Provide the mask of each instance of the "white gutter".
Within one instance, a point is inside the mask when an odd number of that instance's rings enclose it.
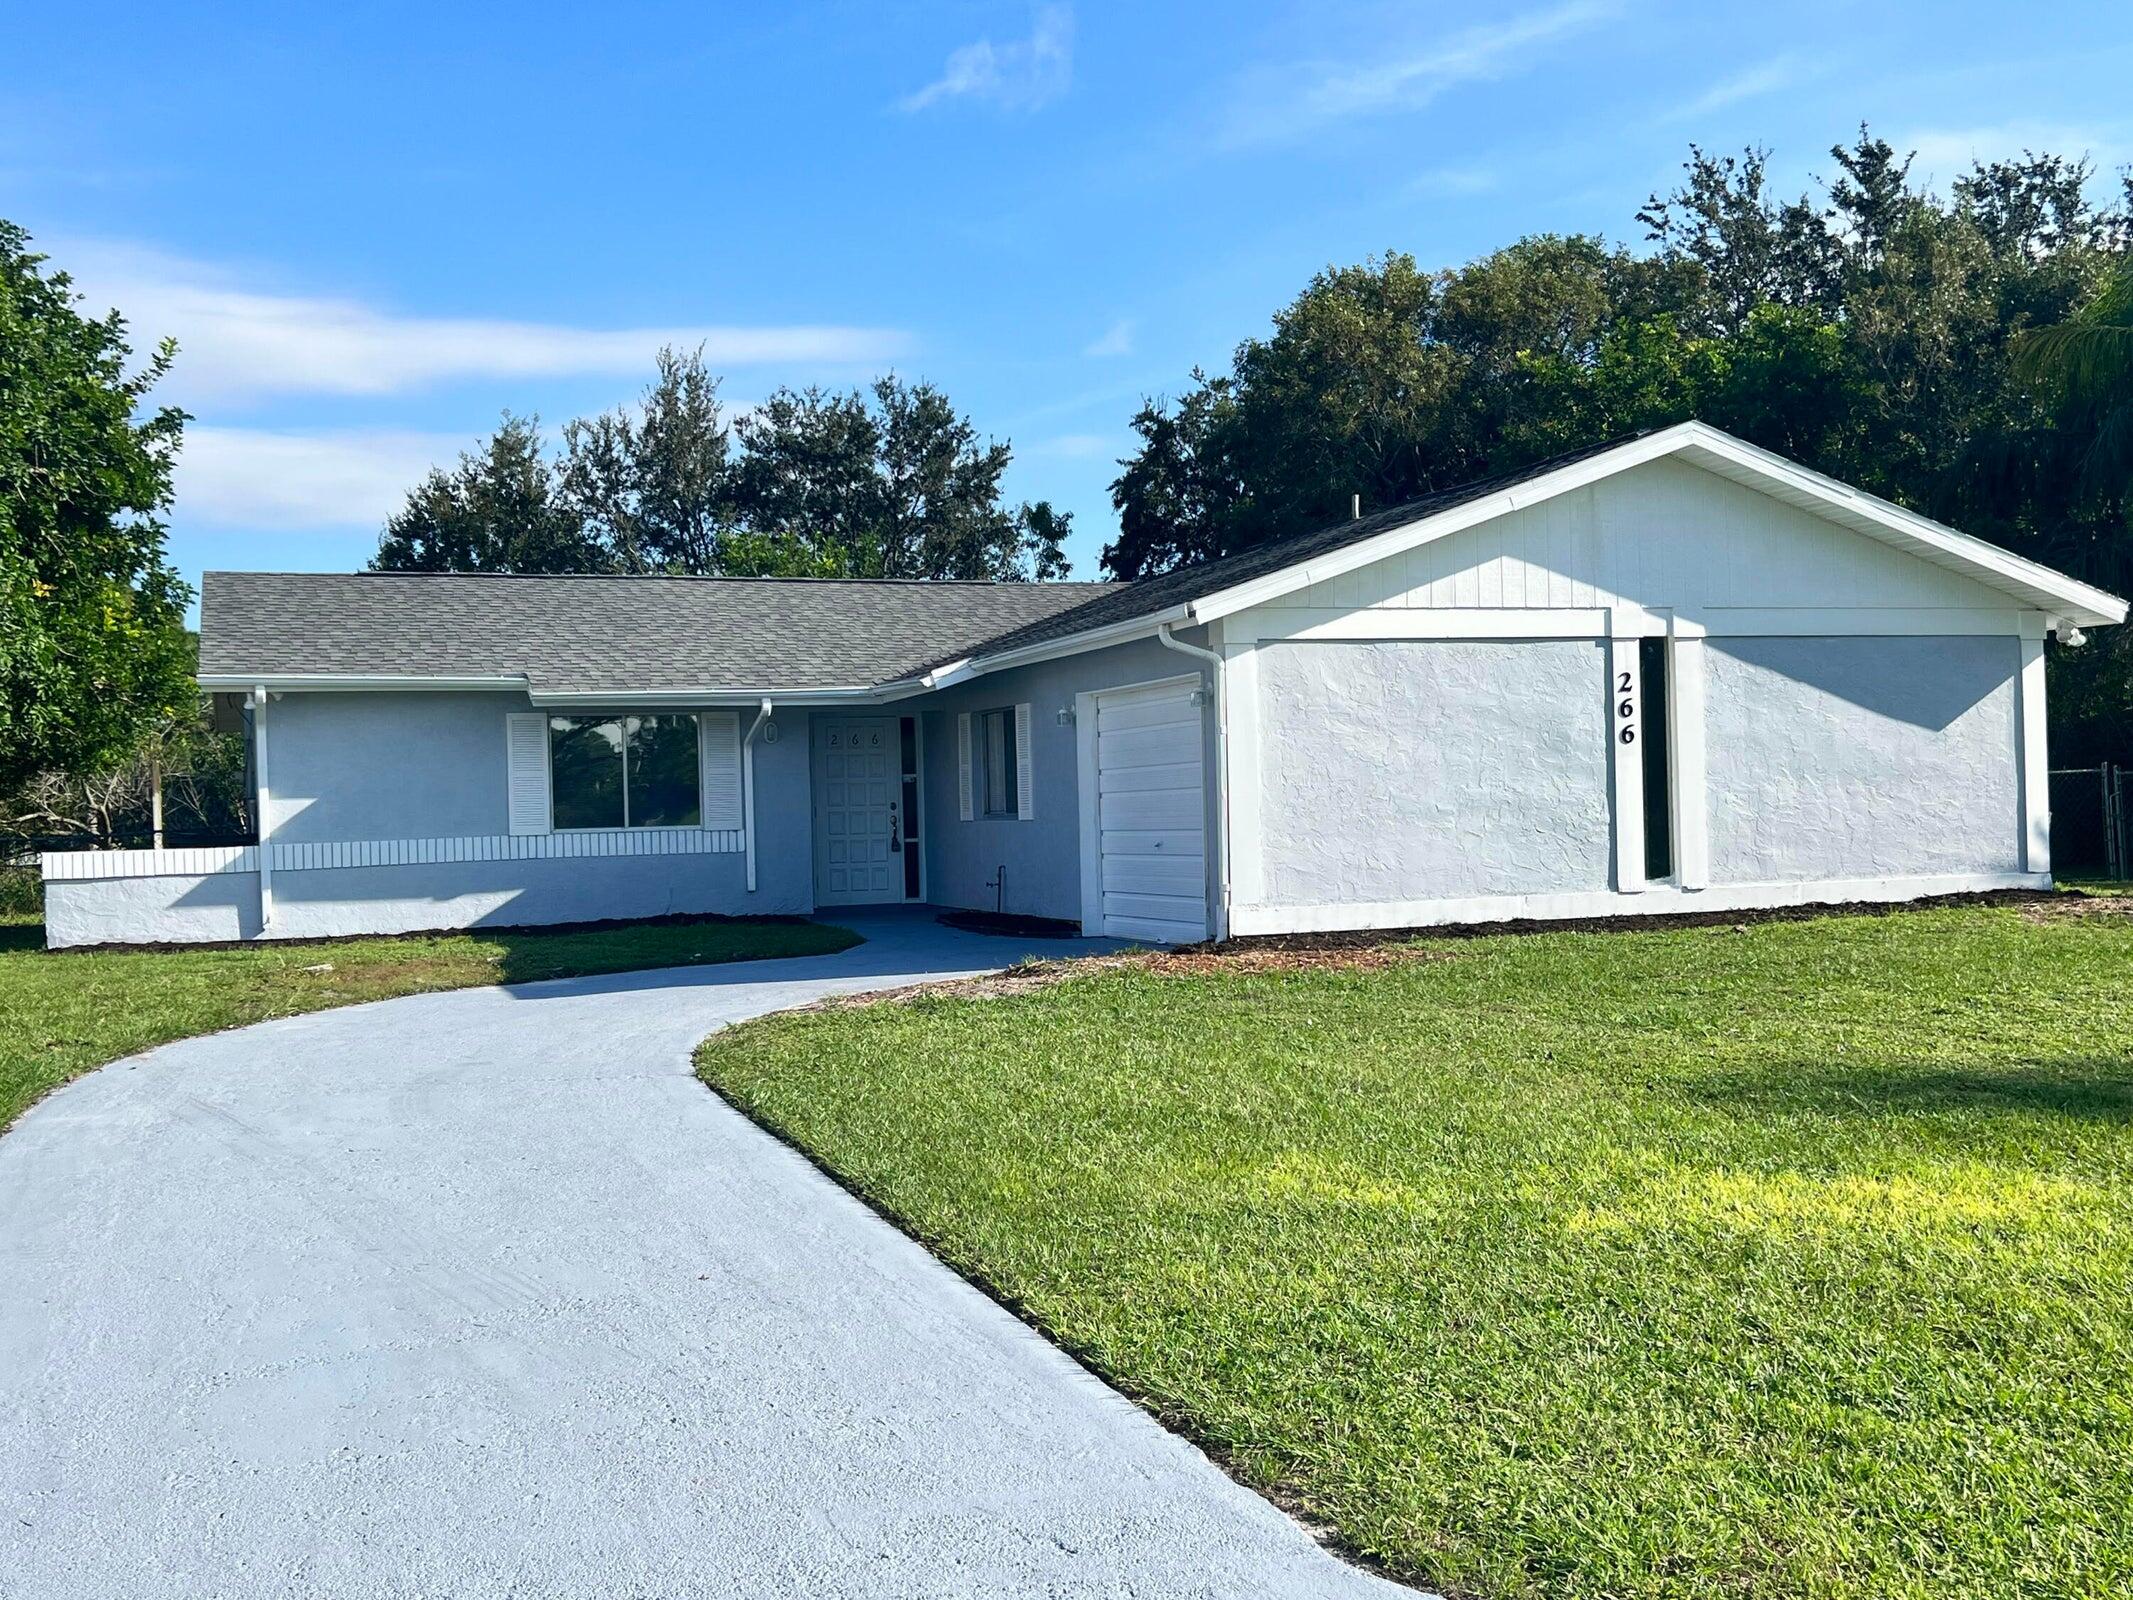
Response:
[[[1217,651],[1178,640],[1171,634],[1172,623],[1162,622],[1156,630],[1156,638],[1164,647],[1209,663],[1213,689],[1215,717],[1217,816],[1216,836],[1214,841],[1217,883],[1217,899],[1214,937],[1219,940],[1228,938],[1231,892],[1229,852],[1230,819],[1226,745],[1226,702],[1223,658]]]
[[[761,701],[755,720],[748,729],[742,742],[744,805],[744,837],[747,892],[754,893],[757,888],[757,840],[753,745],[758,733],[772,713],[772,701],[766,696]]]
[[[273,920],[272,853],[269,840],[271,793],[269,780],[266,712],[270,691],[263,685],[254,685],[249,696],[253,711],[253,755],[256,796],[257,873],[260,910],[260,936],[264,937]]]

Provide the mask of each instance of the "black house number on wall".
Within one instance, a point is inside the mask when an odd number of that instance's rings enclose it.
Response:
[[[1633,671],[1623,670],[1617,674],[1617,701],[1615,711],[1618,724],[1618,739],[1623,746],[1636,743],[1636,695]]]

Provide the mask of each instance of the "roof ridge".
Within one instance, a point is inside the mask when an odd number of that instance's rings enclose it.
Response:
[[[203,570],[202,577],[278,577],[312,579],[471,579],[505,581],[658,581],[687,583],[774,584],[867,587],[960,588],[1000,590],[1118,589],[1132,580],[1093,579],[982,579],[661,573],[514,573],[447,571],[325,571],[231,568]]]

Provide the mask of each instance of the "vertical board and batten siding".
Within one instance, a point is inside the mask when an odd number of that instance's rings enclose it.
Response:
[[[1660,459],[1264,602],[1222,623],[1231,701],[1233,930],[1247,932],[1908,896],[2038,881],[2049,862],[2043,825],[2031,817],[2042,694],[2022,676],[2046,620],[2011,595],[1716,473]],[[1637,635],[1668,638],[1672,792],[1645,796],[1636,764],[1611,748],[1613,687],[1633,667]],[[1659,882],[1642,873],[1641,823],[1646,805],[1669,807],[1675,870]],[[1570,684],[1553,669],[1571,654],[1593,663]]]
[[[1206,798],[1203,762],[1203,711],[1196,699],[1199,683],[1194,679],[1097,693],[1093,698],[1096,855],[1102,934],[1170,943],[1197,941],[1207,936]]]
[[[1270,601],[1268,609],[1331,608],[1579,608],[1621,605],[1712,608],[1871,607],[2013,610],[2017,602],[1997,590],[1688,463],[1661,459]]]

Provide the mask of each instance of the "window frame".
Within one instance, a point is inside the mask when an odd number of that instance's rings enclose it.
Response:
[[[1010,705],[979,710],[973,715],[977,798],[973,813],[978,820],[999,821],[1019,820],[1021,799],[1017,745],[1018,707]],[[996,809],[993,803],[993,764],[997,758],[1000,768],[1002,804]],[[996,725],[1001,732],[997,741],[994,735]]]
[[[705,732],[700,715],[686,711],[620,710],[577,712],[551,711],[543,714],[546,731],[551,833],[589,834],[702,828],[704,812],[704,764]],[[633,722],[662,717],[688,721],[693,733],[694,759],[690,766],[695,797],[696,822],[635,823],[631,818],[630,743]],[[623,820],[618,824],[560,825],[554,820],[559,810],[555,763],[557,723],[598,726],[613,723],[621,734],[615,753],[621,768],[620,789]]]

